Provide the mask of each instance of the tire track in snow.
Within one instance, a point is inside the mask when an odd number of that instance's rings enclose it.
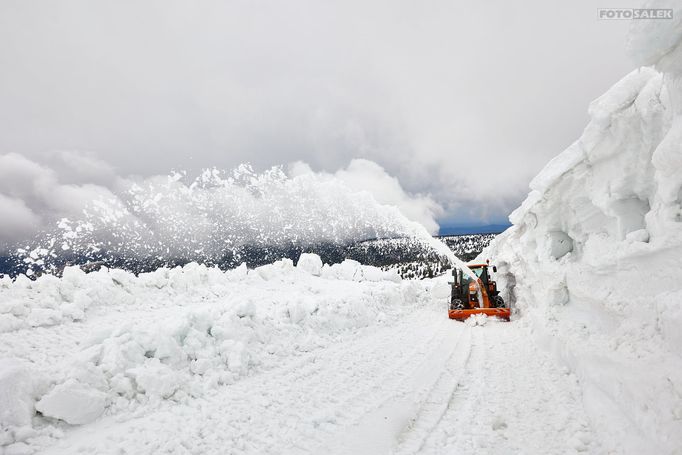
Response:
[[[452,416],[456,416],[456,421],[470,421],[477,418],[478,412],[471,394],[472,385],[485,383],[483,371],[483,358],[486,354],[486,347],[485,338],[481,332],[483,329],[479,327],[469,328],[472,338],[472,346],[469,358],[463,369],[459,374],[458,383],[449,396],[447,404],[443,413],[435,423],[423,437],[419,449],[420,453],[431,453],[434,439],[438,439],[440,433],[444,432],[448,434],[457,431],[457,423],[452,423]],[[434,453],[440,452],[437,449]]]
[[[465,368],[471,358],[472,351],[476,345],[472,341],[472,330],[468,326],[463,336],[467,338],[466,343],[458,343],[458,349],[454,350],[436,382],[430,391],[410,426],[398,437],[398,445],[394,451],[395,455],[404,455],[417,453],[421,450],[427,437],[440,422],[447,411],[453,404],[453,398],[461,383]]]
[[[469,331],[447,319],[441,319],[436,343],[426,343],[425,357],[416,362],[410,358],[403,362],[405,368],[397,385],[388,389],[389,393],[358,421],[328,442],[326,449],[334,453],[372,454],[390,452],[395,448],[396,444],[404,439],[406,432],[433,419],[427,416],[433,416],[437,419],[446,406],[447,400],[443,403],[436,396],[441,393],[450,393],[457,381],[453,384],[452,373],[468,361],[470,345]]]
[[[560,454],[586,452],[602,453],[582,404],[581,394],[575,378],[566,371],[562,371],[533,344],[528,333],[517,324],[494,323],[471,328],[473,337],[471,359],[467,364],[459,386],[453,394],[446,412],[425,440],[419,453],[426,454],[456,453],[461,454]]]

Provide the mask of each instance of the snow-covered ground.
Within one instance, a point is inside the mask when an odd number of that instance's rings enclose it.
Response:
[[[4,358],[0,378],[4,453],[323,453],[441,453],[451,450],[463,453],[562,453],[601,448],[585,412],[575,376],[556,365],[534,343],[522,321],[510,324],[482,319],[464,325],[444,317],[449,289],[445,280],[401,281],[395,274],[349,262],[324,268],[316,256],[306,254],[296,268],[288,260],[250,271],[242,268],[226,273],[196,265],[135,276],[114,269],[85,274],[71,267],[62,279],[44,277],[34,281],[3,282],[0,294],[4,334],[0,334],[0,357]]]

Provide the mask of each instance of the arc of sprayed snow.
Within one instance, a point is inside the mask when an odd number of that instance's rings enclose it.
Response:
[[[460,267],[469,278],[471,278],[476,287],[477,291],[478,301],[482,303],[482,292],[478,282],[478,276],[460,259],[452,251],[446,244],[436,239],[427,232],[424,226],[416,222],[411,222],[410,226],[412,230],[411,234],[415,237],[423,241],[428,245],[432,247],[436,252],[449,259],[452,264]]]

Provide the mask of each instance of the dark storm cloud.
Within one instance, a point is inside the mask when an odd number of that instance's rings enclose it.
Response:
[[[5,0],[0,5],[0,154],[27,158],[41,169],[37,174],[15,174],[52,182],[45,187],[62,188],[51,194],[40,194],[24,181],[2,188],[0,210],[17,213],[11,225],[0,227],[7,236],[20,236],[21,227],[71,204],[55,198],[66,197],[76,200],[103,189],[115,189],[122,176],[164,174],[172,168],[194,171],[208,166],[231,167],[248,160],[258,168],[301,161],[317,171],[335,172],[346,168],[353,157],[372,160],[388,171],[410,192],[430,194],[444,209],[441,220],[494,222],[504,219],[525,195],[528,181],[545,162],[578,137],[587,119],[586,106],[631,68],[622,49],[627,23],[598,21],[594,1],[516,3],[499,0],[486,2],[304,1],[37,1]],[[601,2],[598,7],[636,6],[621,0]],[[12,169],[5,168],[2,175],[12,179]]]

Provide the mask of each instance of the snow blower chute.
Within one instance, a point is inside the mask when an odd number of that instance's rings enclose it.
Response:
[[[449,283],[451,287],[451,295],[449,309],[449,319],[464,320],[475,314],[484,314],[497,317],[509,321],[510,317],[510,309],[505,304],[497,289],[497,283],[490,278],[489,263],[468,265],[477,277],[476,281],[464,275],[461,269],[453,269],[454,282]],[[492,266],[493,273],[497,271],[495,266]]]

